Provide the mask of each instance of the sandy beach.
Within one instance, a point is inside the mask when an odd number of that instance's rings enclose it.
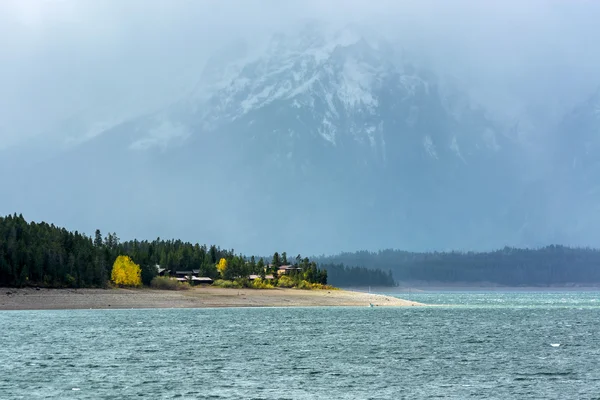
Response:
[[[298,307],[321,306],[369,306],[369,304],[380,307],[418,306],[422,304],[382,295],[340,290],[314,290],[282,289],[259,290],[251,289],[228,289],[209,287],[198,287],[184,291],[170,291],[147,289],[70,289],[0,288],[0,310],[40,310],[63,309],[112,309],[135,308],[203,308],[226,307]]]

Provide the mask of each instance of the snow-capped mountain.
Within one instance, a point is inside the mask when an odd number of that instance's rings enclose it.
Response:
[[[217,68],[210,66],[212,74],[205,74],[204,79],[213,90],[200,112],[203,131],[214,131],[235,123],[236,131],[246,130],[248,136],[256,136],[256,123],[266,123],[274,135],[309,136],[321,138],[332,146],[353,142],[364,145],[383,160],[398,149],[386,149],[386,137],[393,140],[393,136],[408,138],[411,131],[421,131],[422,135],[414,139],[428,156],[435,159],[448,152],[463,162],[471,155],[485,149],[498,152],[502,145],[497,126],[491,120],[476,126],[460,126],[469,124],[469,118],[484,121],[485,117],[462,102],[453,101],[451,96],[441,96],[435,81],[408,64],[403,63],[390,44],[372,34],[366,36],[359,27],[351,26],[331,33],[319,25],[311,25],[299,34],[275,36],[262,55],[243,63],[230,63]],[[268,113],[273,117],[267,118],[259,113]],[[216,75],[215,70],[225,72]]]
[[[215,69],[226,74],[206,74],[205,82],[219,82],[201,108],[194,102],[199,124],[196,128],[204,132],[223,131],[239,135],[242,140],[277,143],[280,158],[293,158],[308,140],[311,153],[315,144],[343,152],[354,152],[368,164],[376,163],[391,165],[407,157],[423,157],[430,161],[446,159],[468,165],[484,155],[496,157],[503,146],[510,146],[496,123],[487,119],[483,112],[472,108],[462,99],[456,101],[451,95],[443,94],[430,73],[419,71],[399,57],[390,44],[372,34],[366,35],[357,27],[351,26],[330,33],[319,26],[311,26],[301,34],[276,36],[261,55],[242,64],[229,64]],[[410,150],[410,154],[398,154]]]
[[[519,175],[522,157],[518,144],[505,135],[506,127],[488,117],[485,110],[471,105],[464,93],[441,86],[431,72],[412,66],[391,43],[356,25],[334,30],[314,23],[297,32],[276,35],[261,51],[250,50],[244,43],[235,45],[236,52],[223,52],[208,64],[191,93],[162,111],[131,120],[103,133],[31,173],[36,186],[60,204],[76,197],[78,203],[65,212],[60,206],[50,208],[41,197],[24,196],[23,182],[11,205],[27,206],[49,220],[54,215],[69,215],[67,223],[89,231],[101,221],[124,236],[154,237],[154,232],[208,242],[230,243],[245,250],[262,251],[284,248],[316,252],[391,247],[412,249],[487,248],[520,243],[519,230],[523,222],[510,210],[521,190]],[[60,176],[71,177],[60,184]]]

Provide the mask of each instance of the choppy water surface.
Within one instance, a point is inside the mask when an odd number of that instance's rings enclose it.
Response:
[[[412,399],[420,398],[569,399],[600,399],[600,295],[596,292],[572,293],[459,293],[413,294],[413,300],[454,305],[445,307],[367,308],[105,310],[0,312],[0,399],[118,399],[138,397],[192,399]]]

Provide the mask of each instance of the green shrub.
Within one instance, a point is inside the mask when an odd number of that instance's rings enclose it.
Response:
[[[338,290],[338,288],[336,288],[330,285],[326,285],[318,283],[311,283],[305,280],[302,280],[297,286],[298,289],[309,290]]]
[[[272,284],[267,281],[260,278],[258,278],[251,282],[251,287],[255,289],[273,289],[274,287]]]
[[[242,285],[238,282],[227,280],[226,280],[219,279],[215,280],[212,286],[223,288],[238,288],[236,289],[242,288]]]
[[[296,285],[294,281],[289,277],[284,275],[279,278],[277,284],[278,287],[287,288],[291,288],[295,286]]]
[[[247,278],[237,278],[234,280],[234,284],[238,284],[241,288],[248,288],[252,287],[250,280]]]
[[[312,287],[311,283],[305,280],[302,280],[297,286],[298,289],[311,290],[312,288]]]
[[[212,286],[224,288],[230,288],[232,283],[231,281],[221,280],[223,279],[218,279],[213,282]]]
[[[167,277],[163,277],[157,276],[152,279],[150,285],[152,288],[162,290],[186,290],[190,289],[190,285],[186,282],[182,283],[176,280]]]
[[[67,286],[71,288],[76,286],[76,279],[71,275],[67,273],[65,277],[65,281],[67,285]]]
[[[330,285],[323,284],[319,283],[312,283],[311,286],[312,289],[319,290],[339,290],[339,289]]]

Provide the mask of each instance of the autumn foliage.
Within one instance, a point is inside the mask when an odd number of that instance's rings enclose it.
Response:
[[[135,264],[129,256],[119,255],[113,265],[111,276],[111,280],[117,285],[124,286],[141,286],[141,269],[139,265]]]
[[[221,276],[224,276],[226,269],[227,271],[227,266],[228,264],[226,259],[225,258],[221,258],[217,265],[217,269]]]

